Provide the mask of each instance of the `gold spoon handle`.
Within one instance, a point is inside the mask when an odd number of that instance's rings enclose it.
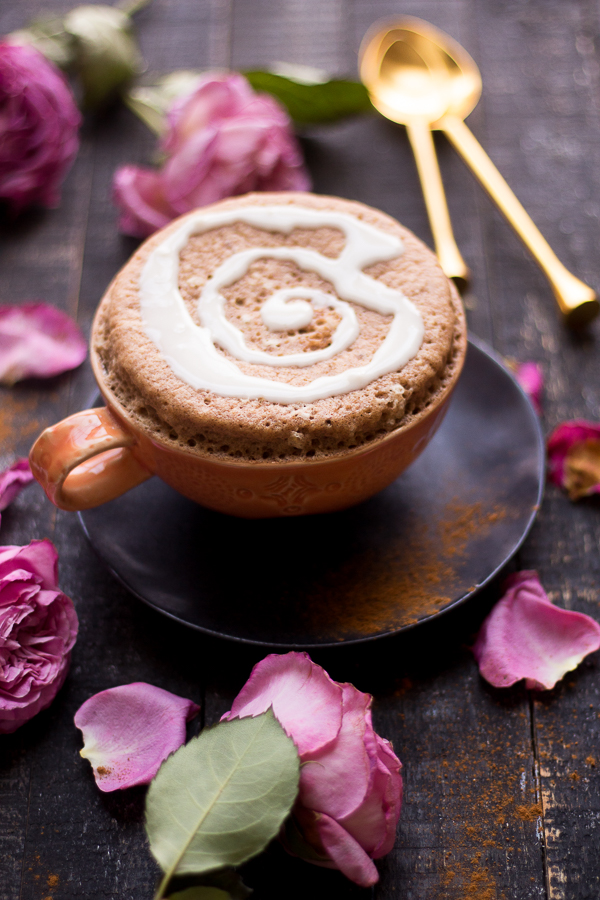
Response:
[[[453,279],[462,287],[467,283],[470,273],[458,249],[454,237],[432,135],[429,124],[422,120],[416,118],[407,123],[407,132],[414,152],[436,250],[442,269],[448,277]]]
[[[438,121],[435,127],[444,131],[503,213],[534,257],[548,278],[560,308],[570,324],[581,325],[593,319],[600,309],[596,294],[590,287],[570,273],[559,260],[509,186],[463,120],[455,116],[447,115]]]

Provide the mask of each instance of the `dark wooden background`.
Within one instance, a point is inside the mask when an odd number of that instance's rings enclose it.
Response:
[[[405,900],[568,900],[600,897],[600,673],[597,653],[551,692],[534,695],[521,687],[496,691],[481,680],[467,645],[499,592],[498,583],[463,608],[406,636],[313,655],[334,676],[375,694],[375,727],[393,742],[404,764],[405,801],[395,850],[379,864],[382,879],[372,892],[355,888],[340,875],[291,859],[277,845],[244,868],[256,898],[365,897]],[[470,125],[566,265],[600,290],[600,72],[595,46],[600,37],[600,8],[596,0],[343,0],[156,0],[136,17],[140,41],[151,71],[161,72],[183,67],[261,67],[278,60],[316,65],[339,75],[355,74],[358,45],[368,26],[380,16],[406,12],[426,18],[462,42],[481,67],[485,90]],[[3,515],[2,543],[22,543],[48,536],[59,549],[61,586],[74,600],[82,624],[69,679],[50,709],[0,743],[0,900],[66,900],[72,898],[143,900],[151,898],[157,875],[143,833],[143,788],[105,796],[96,789],[88,763],[79,757],[80,735],[71,722],[75,711],[93,692],[142,679],[202,703],[202,722],[213,722],[225,711],[263,651],[203,637],[163,618],[127,594],[102,567],[85,540],[74,515],[55,511],[35,484]],[[438,140],[439,155],[457,239],[473,272],[472,290],[466,297],[470,329],[507,356],[540,361],[546,374],[545,429],[571,417],[600,418],[599,322],[581,337],[565,332],[545,279],[445,140]],[[1,229],[2,303],[42,298],[70,312],[86,331],[105,286],[136,245],[118,234],[110,193],[111,176],[118,164],[151,162],[154,139],[123,107],[84,126],[80,153],[65,185],[60,209],[30,214]],[[303,145],[317,191],[355,198],[383,209],[432,242],[413,162],[404,130],[374,116],[305,131]],[[536,568],[555,602],[600,618],[598,594],[600,506],[596,500],[573,505],[553,487],[548,489],[539,518],[516,562],[517,568]],[[94,384],[87,364],[73,375],[2,391],[0,418],[0,464],[26,453],[39,430],[87,404]],[[72,4],[63,0],[1,0],[0,33],[14,30],[40,11],[67,10]]]

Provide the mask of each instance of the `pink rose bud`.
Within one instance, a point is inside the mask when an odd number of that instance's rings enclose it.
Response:
[[[505,583],[506,592],[483,623],[473,649],[481,674],[488,682],[497,687],[507,687],[525,678],[527,689],[551,689],[569,671],[575,669],[588,654],[600,648],[600,625],[588,615],[555,607],[547,596],[535,571],[521,571],[510,576]]]
[[[87,354],[87,343],[76,323],[63,312],[47,303],[26,303],[20,306],[0,306],[0,383],[10,385],[22,379],[34,377],[42,378],[51,377],[76,367],[82,363]]]
[[[547,446],[548,452],[549,480],[566,490],[571,500],[575,500],[600,492],[600,425],[586,420],[577,420],[561,423],[549,437]]]
[[[96,782],[101,791],[106,792],[147,784],[153,779],[164,760],[184,743],[187,723],[199,712],[200,707],[191,701],[146,683],[133,683],[105,690],[91,697],[76,712],[74,723],[83,733],[84,747],[80,752],[81,756],[88,759],[92,765]]]
[[[295,741],[302,763],[298,799],[281,840],[288,851],[318,865],[340,869],[349,879],[367,888],[378,880],[378,872],[372,860],[386,855],[393,847],[402,799],[401,765],[389,743],[374,732],[371,719],[372,697],[359,691],[351,685],[334,682],[322,668],[311,661],[308,654],[291,652],[285,655],[270,655],[256,665],[225,719],[258,715],[270,707],[286,732]]]
[[[57,553],[50,541],[32,541],[28,546],[0,546],[0,733],[11,733],[39,712],[49,706],[65,680],[70,661],[70,653],[77,636],[78,622],[72,601],[57,588]]]
[[[208,73],[201,78],[193,92],[173,104],[168,114],[168,131],[162,143],[167,159],[162,169],[157,171],[130,166],[117,170],[113,183],[114,199],[121,212],[120,227],[126,233],[139,237],[147,236],[177,216],[227,197],[254,191],[302,191],[310,189],[310,181],[287,113],[273,97],[254,92],[247,80],[238,73],[226,75]]]
[[[70,90],[60,72],[33,47],[0,42],[0,119],[2,123],[2,139],[0,143],[0,199],[6,199],[14,211],[18,212],[34,203],[49,207],[58,205],[60,199],[59,190],[64,177],[78,151],[78,130],[81,119]]]

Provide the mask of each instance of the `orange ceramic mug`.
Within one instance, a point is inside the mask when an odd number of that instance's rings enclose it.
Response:
[[[105,407],[78,412],[44,431],[33,446],[30,455],[31,468],[50,500],[59,508],[71,511],[88,509],[114,499],[155,474],[183,495],[208,508],[245,518],[258,518],[319,513],[343,509],[366,499],[391,483],[418,457],[440,425],[464,361],[467,340],[463,336],[458,359],[453,362],[453,376],[442,391],[405,425],[368,444],[321,459],[292,459],[288,461],[248,461],[208,457],[161,443],[155,434],[151,436],[132,420],[105,382],[101,366],[92,349],[91,360],[95,376],[106,403]]]

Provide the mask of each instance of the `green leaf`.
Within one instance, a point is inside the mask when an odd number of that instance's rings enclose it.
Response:
[[[217,888],[227,895],[228,900],[247,900],[253,892],[250,888],[245,885],[240,875],[235,869],[229,867],[197,876],[176,876],[171,883],[171,889],[176,893],[169,896],[178,896],[191,887],[208,887]]]
[[[167,759],[150,785],[146,806],[146,828],[152,853],[165,874],[156,897],[164,897],[164,891],[173,875],[198,874],[227,866],[238,865],[260,852],[276,836],[296,797],[299,779],[299,758],[296,748],[270,710],[260,716],[224,722],[203,732]]]
[[[255,90],[269,93],[278,99],[287,109],[292,119],[299,124],[312,124],[332,121],[372,110],[367,90],[360,82],[334,79],[317,83],[310,83],[273,72],[265,71],[252,71],[243,73]]]
[[[230,896],[227,892],[215,887],[209,886],[195,886],[173,894],[169,894],[169,900],[230,900]]]
[[[28,28],[13,32],[6,37],[11,43],[31,45],[44,56],[61,69],[68,70],[72,64],[76,54],[73,37],[64,30],[62,20],[55,16],[48,16],[33,21]]]

